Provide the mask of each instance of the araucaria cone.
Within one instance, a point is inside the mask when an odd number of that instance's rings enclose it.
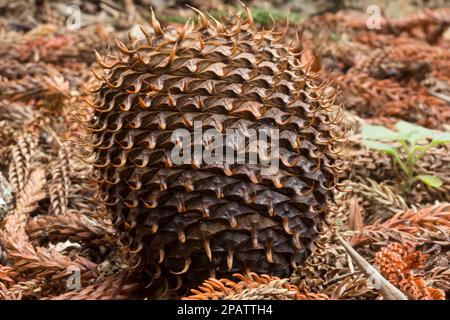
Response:
[[[257,30],[247,8],[246,18],[237,15],[221,22],[198,11],[198,24],[188,23],[181,29],[163,28],[153,15],[152,21],[154,33],[145,35],[140,41],[131,39],[127,45],[117,41],[117,57],[97,55],[99,65],[105,70],[96,76],[101,82],[95,102],[90,105],[94,114],[86,126],[91,133],[89,143],[95,168],[94,180],[99,186],[101,198],[113,214],[127,244],[142,256],[141,267],[154,277],[176,283],[194,285],[211,276],[223,277],[238,272],[253,272],[283,277],[289,276],[298,264],[302,264],[314,248],[314,242],[322,227],[344,168],[344,162],[339,153],[346,133],[339,127],[341,106],[335,104],[336,91],[323,77],[319,58],[302,59],[303,47],[300,39],[290,42],[285,39],[286,31]],[[201,122],[203,131],[214,128],[223,136],[228,128],[246,134],[252,130],[278,130],[279,149],[275,158],[278,169],[268,175],[263,163],[207,163],[195,161],[176,163],[172,158],[172,151],[181,142],[172,135],[179,128],[194,134],[194,122]],[[227,144],[224,148],[249,153],[252,146],[245,140],[244,149],[235,144]],[[193,139],[190,146],[194,159],[194,145],[204,142]]]

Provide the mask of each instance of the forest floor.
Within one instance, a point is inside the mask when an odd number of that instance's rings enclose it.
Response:
[[[255,22],[262,28],[274,26],[283,31],[290,10],[288,36],[295,40],[297,30],[301,37],[306,55],[319,56],[325,73],[340,91],[337,102],[345,105],[344,122],[349,129],[348,159],[351,164],[351,176],[344,205],[328,217],[329,227],[322,233],[316,253],[290,279],[282,279],[261,275],[239,276],[233,281],[223,279],[209,280],[186,296],[192,299],[385,299],[406,297],[410,299],[450,299],[450,144],[435,144],[415,163],[414,174],[432,176],[428,183],[417,180],[405,189],[405,174],[389,154],[367,147],[362,138],[362,128],[368,125],[378,125],[395,131],[399,120],[442,132],[450,132],[450,7],[428,0],[428,7],[412,5],[412,1],[400,1],[402,10],[380,1],[382,15],[376,29],[368,29],[367,5],[352,5],[353,1],[317,2],[323,5],[307,5],[308,1],[300,1],[302,8],[279,5],[276,10],[256,1],[252,4]],[[138,1],[85,1],[81,7],[68,6],[68,1],[35,3],[31,1],[0,2],[0,66],[0,299],[127,299],[161,295],[165,298],[179,298],[145,290],[146,283],[133,270],[129,250],[115,239],[115,229],[108,212],[93,201],[95,190],[88,182],[90,166],[72,154],[67,142],[84,129],[72,118],[73,110],[91,95],[82,84],[92,85],[96,59],[94,49],[103,54],[115,47],[114,40],[138,35],[140,25],[151,31],[149,8]],[[167,7],[154,5],[162,25],[181,26],[196,13],[184,6]],[[212,1],[206,8],[214,17],[232,8],[220,1]],[[73,290],[67,278],[79,271],[81,289]],[[81,26],[75,27],[79,8],[81,13]],[[381,288],[388,288],[394,296],[387,296]],[[404,149],[398,157],[406,162]],[[400,290],[400,295],[390,287],[389,283]],[[234,7],[234,11],[242,11],[242,7]],[[365,262],[374,268],[363,267]],[[193,6],[202,6],[192,1]]]

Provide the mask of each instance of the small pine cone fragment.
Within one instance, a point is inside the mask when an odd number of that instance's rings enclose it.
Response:
[[[284,34],[256,30],[249,11],[249,20],[236,16],[222,23],[210,20],[200,13],[199,26],[195,27],[188,24],[182,29],[163,29],[153,17],[154,35],[145,34],[146,40],[132,41],[128,46],[118,41],[119,58],[97,58],[104,70],[102,75],[96,74],[102,83],[92,104],[93,116],[86,127],[93,133],[86,144],[93,149],[94,179],[100,188],[102,200],[115,215],[116,222],[134,251],[141,252],[146,269],[156,277],[162,274],[186,283],[197,284],[210,276],[221,276],[250,271],[285,277],[310,254],[333,197],[333,192],[344,173],[344,160],[337,155],[346,132],[340,129],[341,107],[334,103],[336,92],[322,76],[319,58],[306,62],[301,60],[303,48],[300,41],[290,46],[283,43]],[[260,132],[279,129],[279,153],[273,156],[280,169],[268,175],[263,163],[199,163],[194,156],[195,147],[202,146],[202,140],[195,140],[194,131],[198,120],[202,130],[213,129],[226,141],[225,133],[229,128],[249,136],[253,130]],[[193,152],[187,163],[178,164],[170,154],[181,142],[172,136],[176,129],[184,130],[183,140]],[[227,143],[226,147],[238,152],[237,144]],[[246,138],[244,147],[246,154],[252,147]]]
[[[445,294],[443,290],[429,287],[426,281],[421,277],[415,275],[414,271],[418,269],[423,269],[425,263],[429,256],[419,251],[415,251],[415,247],[408,243],[391,243],[387,246],[382,248],[375,256],[375,264],[379,267],[381,272],[391,283],[400,288],[410,299],[419,300],[445,300]]]

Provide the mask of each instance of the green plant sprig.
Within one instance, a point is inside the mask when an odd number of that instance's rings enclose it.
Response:
[[[394,160],[406,177],[403,187],[405,192],[409,192],[415,182],[420,181],[433,188],[438,188],[442,185],[442,181],[438,177],[431,175],[415,175],[415,167],[418,161],[433,147],[440,144],[450,143],[450,132],[441,132],[429,129],[403,121],[399,121],[395,126],[397,130],[396,132],[382,126],[372,125],[364,125],[362,131],[363,143],[368,147],[372,149],[384,152],[392,156]],[[386,141],[393,142],[399,142],[402,146],[406,160],[402,160],[400,149],[393,145],[385,143]],[[427,140],[427,144],[419,144],[419,142]]]

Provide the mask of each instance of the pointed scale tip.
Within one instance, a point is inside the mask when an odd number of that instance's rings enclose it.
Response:
[[[151,9],[151,15],[152,27],[154,30],[155,34],[159,35],[163,35],[164,32],[159,21],[156,18],[152,7]]]
[[[110,69],[111,67],[111,66],[106,64],[105,61],[105,60],[95,48],[94,51],[96,58],[97,62],[102,68],[106,69]]]
[[[318,50],[315,50],[313,54],[313,59],[310,66],[310,70],[315,73],[317,73],[321,71],[322,70],[322,66],[320,54],[319,55]]]
[[[213,20],[215,24],[215,28],[218,33],[222,33],[225,32],[225,28],[223,24],[215,18],[209,13],[208,12],[208,16]]]
[[[228,271],[231,271],[233,266],[233,251],[229,249],[227,253],[227,265]]]
[[[144,36],[145,37],[148,44],[151,45],[152,39],[152,38],[149,33],[145,30],[144,26],[140,25],[139,27],[141,32]]]
[[[178,272],[169,270],[172,274],[178,275],[186,273],[189,269],[189,267],[191,263],[191,259],[189,257],[185,257],[184,261],[184,265],[182,270]]]
[[[296,37],[295,41],[294,46],[290,48],[290,51],[294,54],[300,54],[304,51],[304,47],[302,42],[302,38],[298,31],[296,33]]]
[[[209,27],[209,21],[205,14],[198,9],[192,6],[188,5],[185,5],[195,11],[198,15],[199,15],[200,19],[201,26],[205,28]]]
[[[246,12],[248,25],[252,28],[254,28],[254,21],[251,10],[250,9],[247,5],[240,0],[238,0],[238,1],[243,8],[244,8]]]
[[[115,43],[117,48],[122,54],[129,55],[133,54],[136,51],[132,50],[129,50],[125,44],[119,40],[117,39],[115,39]]]
[[[189,18],[181,30],[178,31],[177,43],[178,42],[180,42],[185,38],[186,34],[190,33],[193,30],[194,26],[193,28],[192,18]]]
[[[212,261],[212,253],[209,241],[208,239],[204,239],[203,242],[204,249],[207,256],[210,262]]]

